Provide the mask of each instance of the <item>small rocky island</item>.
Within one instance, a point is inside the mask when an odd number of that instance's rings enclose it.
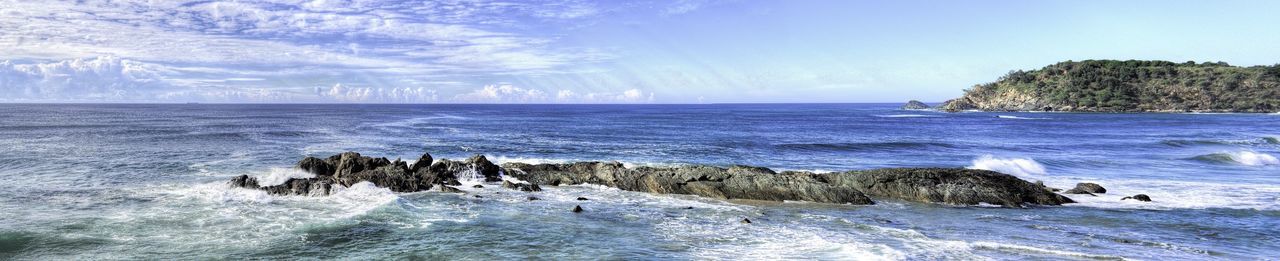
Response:
[[[923,102],[916,100],[910,100],[904,105],[899,109],[908,110],[926,110],[931,108],[932,107]]]
[[[952,112],[969,110],[992,111],[1058,111],[1081,112],[1233,112],[1268,113],[1280,111],[1280,65],[1243,67],[1229,65],[1222,62],[1210,63],[1151,61],[1086,60],[1062,62],[1031,71],[1013,71],[994,82],[975,86],[965,91],[964,96],[940,104],[939,109]]]
[[[296,167],[315,175],[310,178],[292,178],[279,185],[261,185],[256,178],[245,175],[234,177],[229,184],[234,187],[262,190],[274,195],[297,195],[326,196],[337,186],[347,187],[360,182],[366,182],[398,192],[435,191],[460,192],[461,179],[477,180],[516,190],[532,192],[542,190],[542,186],[596,184],[631,191],[665,194],[685,194],[720,199],[741,199],[775,201],[800,201],[865,205],[874,204],[876,199],[892,199],[917,202],[965,205],[989,204],[1015,208],[1036,205],[1058,205],[1075,202],[1050,188],[995,171],[954,168],[894,168],[825,173],[790,171],[777,172],[763,167],[739,166],[722,167],[698,165],[666,167],[642,167],[628,168],[617,162],[583,162],[560,164],[491,163],[485,156],[477,155],[462,161],[434,160],[430,154],[424,154],[415,163],[364,156],[353,151],[325,158],[308,157],[299,161]]]

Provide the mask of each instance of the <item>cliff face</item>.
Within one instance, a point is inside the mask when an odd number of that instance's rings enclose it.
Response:
[[[1271,66],[1238,67],[1220,63],[1175,63],[1164,61],[1135,61],[1089,60],[1077,62],[1063,62],[1032,71],[1014,71],[994,82],[975,86],[967,90],[963,96],[946,102],[939,108],[949,111],[975,110],[992,111],[1070,111],[1093,112],[1280,112],[1280,65]]]

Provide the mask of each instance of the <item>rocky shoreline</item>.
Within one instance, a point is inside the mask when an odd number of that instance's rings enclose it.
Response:
[[[962,96],[945,102],[935,108],[943,111],[954,112],[971,110],[1005,112],[1040,111],[1078,112],[1233,113],[1273,113],[1280,110],[1280,65],[1241,67],[1219,63],[1176,63],[1165,61],[1146,61],[1087,60],[1062,62],[1031,71],[1013,71],[994,82],[976,85],[966,90]]]
[[[515,190],[531,192],[541,191],[543,186],[593,184],[617,188],[622,190],[660,194],[686,194],[718,199],[740,199],[774,201],[802,201],[824,203],[871,205],[878,199],[887,199],[956,205],[972,205],[987,204],[1013,208],[1041,205],[1058,205],[1076,202],[1047,187],[995,171],[955,168],[893,168],[826,173],[792,171],[776,172],[768,168],[745,166],[722,167],[699,165],[668,167],[642,167],[628,168],[617,162],[582,162],[559,164],[506,163],[498,166],[480,154],[462,161],[436,160],[424,153],[415,163],[364,156],[355,152],[347,152],[326,158],[307,157],[298,162],[296,168],[315,175],[310,178],[291,178],[279,185],[260,185],[256,178],[245,175],[235,177],[228,183],[233,187],[262,190],[273,195],[293,195],[326,196],[337,186],[348,187],[356,183],[365,182],[397,192],[437,191],[459,192],[460,180],[477,180]]]

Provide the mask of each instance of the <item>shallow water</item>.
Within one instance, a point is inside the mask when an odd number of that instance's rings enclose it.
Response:
[[[531,257],[547,259],[737,259],[741,258],[900,259],[1253,259],[1280,257],[1280,116],[1270,114],[1164,114],[946,113],[898,110],[891,104],[773,104],[769,105],[0,105],[0,216],[0,259],[343,258],[505,259]],[[480,152],[499,162],[561,162],[581,160],[618,160],[630,165],[747,164],[789,170],[832,171],[886,167],[948,166],[993,169],[1066,189],[1080,181],[1101,183],[1109,192],[1095,197],[1072,195],[1081,204],[1023,209],[962,207],[883,200],[871,206],[712,200],[687,196],[645,194],[594,186],[553,187],[534,194],[543,200],[527,201],[528,193],[488,187],[459,194],[428,192],[401,194],[361,184],[328,197],[272,197],[257,191],[226,188],[225,180],[243,173],[274,180],[307,175],[288,169],[302,156],[326,156],[348,150],[394,158],[416,159],[424,150],[439,158],[461,158]],[[1156,202],[1120,201],[1121,196],[1148,193]],[[582,214],[568,212],[577,204],[586,209]]]

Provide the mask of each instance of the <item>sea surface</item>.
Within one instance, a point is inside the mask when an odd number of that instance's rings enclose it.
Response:
[[[1276,259],[1280,254],[1280,114],[1120,114],[940,112],[897,110],[897,104],[549,105],[228,105],[206,104],[135,105],[4,104],[0,106],[0,259],[66,260],[71,259],[556,259],[859,259],[863,260],[1086,259]],[[228,188],[228,178],[246,173],[269,183],[306,175],[290,168],[304,156],[327,156],[346,151],[409,160],[428,152],[437,158],[459,159],[480,153],[497,162],[545,163],[612,159],[629,165],[740,164],[820,172],[889,167],[965,167],[991,169],[1066,189],[1078,182],[1097,182],[1109,191],[1096,196],[1070,195],[1078,204],[1020,209],[951,206],[878,199],[875,205],[865,206],[788,202],[724,201],[679,195],[655,195],[595,186],[548,187],[529,202],[527,192],[465,186],[466,194],[434,192],[396,193],[362,183],[328,197],[270,196],[258,191]],[[1120,199],[1139,193],[1150,195],[1153,203]],[[579,204],[586,212],[570,213]]]

